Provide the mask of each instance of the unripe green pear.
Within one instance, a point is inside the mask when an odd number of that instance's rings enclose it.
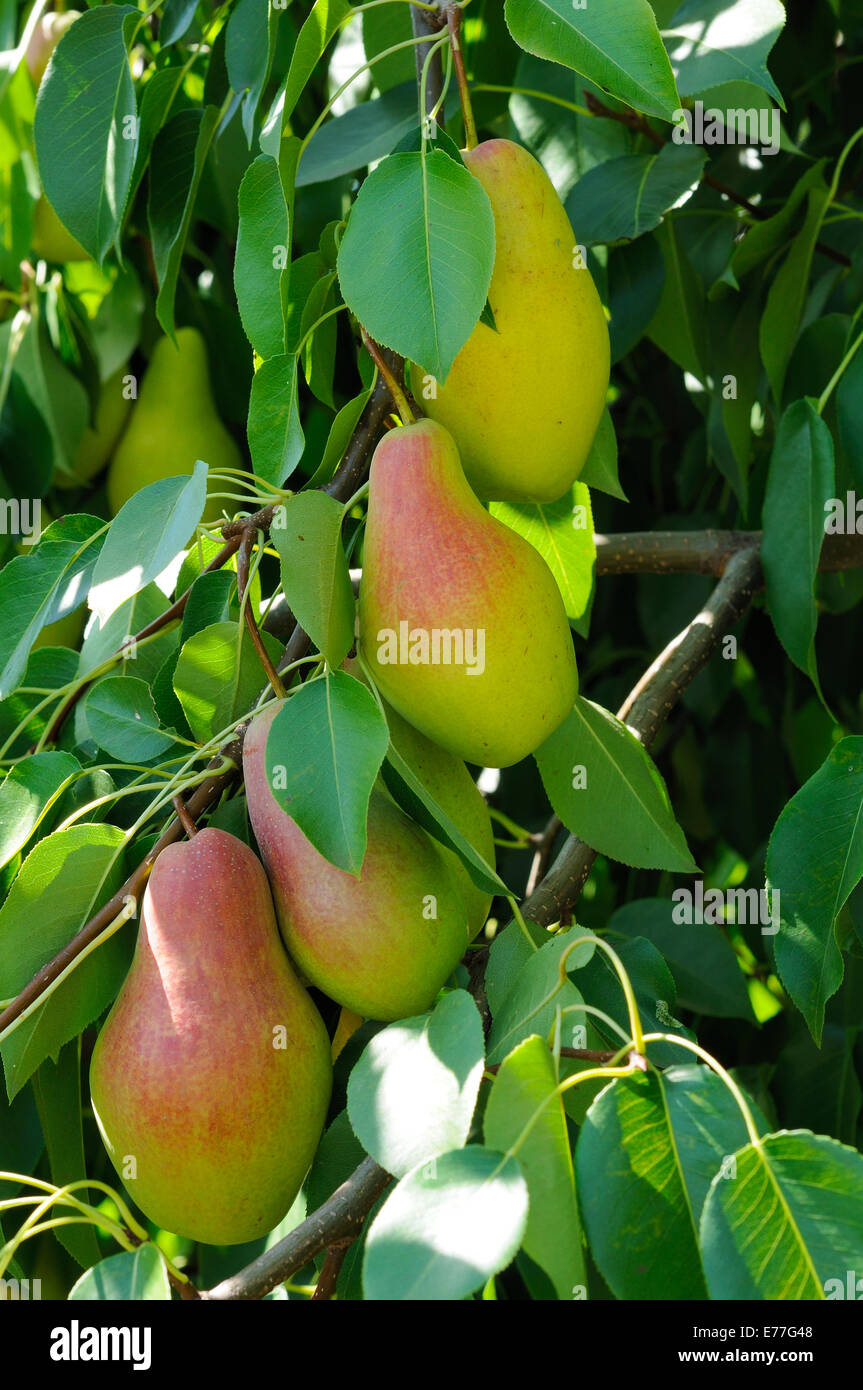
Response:
[[[249,815],[269,877],[284,943],[303,975],[342,1006],[366,1018],[389,1021],[425,1012],[469,945],[467,910],[457,883],[435,842],[385,794],[373,789],[369,805],[367,850],[359,876],[332,865],[316,850],[290,816],[276,803],[269,777],[265,743],[279,705],[272,706],[254,719],[244,740],[244,769]]]
[[[89,254],[67,229],[43,193],[34,206],[34,225],[31,249],[36,258],[59,264],[90,259]]]
[[[42,16],[38,22],[32,34],[26,51],[25,60],[35,88],[38,90],[52,54],[63,35],[80,16],[80,11],[73,9],[60,12],[51,12]]]
[[[73,488],[94,478],[111,457],[129,415],[132,401],[126,398],[123,387],[128,367],[124,366],[101,384],[93,424],[87,427],[76,451],[74,462],[74,476],[55,470],[53,481],[56,486],[63,489]]]
[[[279,939],[269,887],[259,860],[240,840],[220,830],[207,827],[188,842],[166,847],[155,863],[145,895],[137,947],[130,971],[97,1041],[89,1074],[93,1109],[111,1160],[137,1204],[155,1224],[185,1237],[213,1244],[232,1244],[256,1239],[274,1228],[293,1202],[316,1150],[327,1111],[332,1081],[329,1039],[317,1010],[296,978]]]
[[[205,461],[211,470],[245,467],[239,449],[217,413],[211,389],[205,344],[200,332],[187,326],[176,331],[177,348],[167,336],[156,343],[129,421],[114,455],[108,472],[107,487],[109,505],[114,515],[139,489],[163,478],[192,473],[197,460]],[[221,513],[221,504],[215,499],[209,502],[203,519],[214,522]]]
[[[411,370],[411,386],[427,415],[445,426],[454,436],[468,481],[480,498],[524,502],[551,502],[564,495],[583,468],[603,411],[609,377],[609,335],[601,302],[560,199],[541,165],[522,146],[496,138],[463,153],[465,164],[489,196],[494,216],[496,247],[489,297],[497,331],[480,321],[457,357],[444,383],[432,384],[415,364]]]
[[[578,685],[572,640],[561,595],[551,572],[536,548],[486,512],[468,485],[452,438],[441,425],[427,419],[388,433],[377,447],[372,462],[359,608],[361,650],[383,695],[408,722],[453,755],[476,764],[504,767],[523,759],[553,733],[573,707]]]

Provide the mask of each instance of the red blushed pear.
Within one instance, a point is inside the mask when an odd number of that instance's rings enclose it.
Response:
[[[192,1239],[214,1244],[246,1243],[271,1231],[292,1204],[316,1150],[327,1111],[332,1081],[329,1039],[320,1016],[292,969],[279,938],[269,887],[261,863],[245,844],[219,829],[203,829],[189,842],[166,847],[155,863],[145,895],[137,948],[130,971],[97,1041],[89,1074],[94,1112],[109,1155],[134,1200],[155,1224]]]
[[[486,512],[467,483],[454,441],[446,429],[429,419],[392,431],[378,445],[372,463],[359,609],[361,650],[382,693],[399,714],[442,748],[471,763],[500,767],[511,765],[534,751],[560,725],[572,708],[579,687],[572,640],[561,595],[551,572],[536,548]]]
[[[249,815],[269,877],[284,943],[303,975],[342,1006],[366,1018],[390,1021],[424,1012],[455,969],[469,943],[468,911],[456,878],[432,838],[381,791],[373,790],[369,804],[367,849],[359,876],[332,865],[315,849],[291,817],[276,802],[269,779],[266,746],[270,727],[280,706],[275,705],[254,719],[244,741],[244,771]]]

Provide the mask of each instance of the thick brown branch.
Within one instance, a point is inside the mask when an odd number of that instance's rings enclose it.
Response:
[[[437,38],[446,24],[445,14],[418,8],[412,4],[411,11],[414,38]],[[430,60],[426,90],[426,106],[425,115],[431,115],[440,100],[443,84],[442,56],[440,51]],[[417,84],[418,92],[421,91],[422,74],[428,51],[428,44],[417,44],[415,51]],[[443,112],[439,110],[437,118],[438,124],[442,124]]]
[[[393,1178],[372,1159],[367,1157],[326,1202],[297,1228],[241,1271],[200,1295],[206,1300],[259,1300],[300,1269],[322,1250],[340,1242],[354,1240],[360,1233],[366,1216]]]
[[[721,576],[734,556],[746,550],[760,551],[763,535],[760,531],[705,530],[693,532],[665,531],[596,535],[596,575],[649,573],[656,574],[681,573],[698,573]],[[863,567],[863,534],[825,535],[818,568],[822,573]],[[759,587],[764,586],[759,564]]]
[[[746,610],[760,583],[760,563],[757,549],[748,545],[733,557],[705,607],[656,659],[625,701],[618,714],[645,746],[649,746],[659,729],[686,689]],[[572,910],[579,897],[596,855],[595,851],[570,834],[549,871],[524,904],[523,915],[543,925],[550,925]]]

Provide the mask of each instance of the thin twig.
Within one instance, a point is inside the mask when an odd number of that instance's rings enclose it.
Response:
[[[651,126],[643,114],[632,110],[616,111],[609,107],[586,89],[584,93],[587,108],[596,116],[612,120],[627,127],[635,133],[643,135],[659,148],[664,147],[666,142]],[[751,201],[705,171],[700,180],[713,188],[759,221],[767,220],[771,215],[770,211]],[[845,267],[850,267],[852,262],[849,256],[818,240],[814,247],[824,255]]]
[[[478,139],[465,67],[461,42],[462,8],[460,4],[450,3],[445,8],[449,39],[461,105],[465,134],[465,143],[468,151],[476,147]]]
[[[351,1239],[332,1244],[328,1247],[324,1263],[311,1301],[329,1300],[335,1294],[339,1275],[347,1252],[354,1240]]]
[[[241,536],[237,557],[238,593],[246,627],[255,650],[270,686],[277,698],[283,699],[286,695],[286,690],[266,649],[251,607],[248,589],[251,553],[258,532],[248,525]]]

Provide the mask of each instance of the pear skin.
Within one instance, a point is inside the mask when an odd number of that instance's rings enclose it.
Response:
[[[373,454],[359,602],[360,646],[378,687],[395,710],[428,738],[461,759],[484,766],[505,767],[521,760],[549,737],[570,712],[578,689],[576,662],[562,598],[550,569],[533,546],[486,512],[468,485],[452,437],[436,422],[424,420],[386,435]]]
[[[75,476],[56,470],[53,479],[54,484],[61,489],[69,489],[90,481],[101,471],[113,452],[128,418],[132,402],[124,394],[123,386],[128,367],[124,366],[102,383],[92,426],[87,427],[76,451],[74,462]]]
[[[279,938],[269,888],[261,863],[245,844],[220,829],[206,828],[189,841],[165,848],[155,863],[145,895],[137,947],[130,971],[97,1041],[89,1074],[94,1112],[110,1158],[136,1203],[155,1224],[188,1238],[216,1245],[251,1241],[270,1231],[290,1208],[315,1153],[327,1111],[332,1081],[329,1039],[320,1016],[292,970]]]
[[[491,868],[496,865],[493,827],[486,803],[464,762],[434,743],[399,715],[395,709],[384,701],[384,711],[389,729],[391,743],[432,798],[450,818],[461,833]],[[467,907],[471,941],[487,921],[492,895],[475,885],[457,854],[439,843],[439,848],[457,878]],[[358,662],[348,658],[343,669],[366,684],[365,676]]]
[[[445,382],[434,387],[415,364],[411,370],[411,388],[426,414],[446,427],[455,438],[469,483],[480,498],[524,502],[553,502],[566,492],[582,470],[603,411],[609,379],[609,337],[604,311],[589,271],[577,251],[577,239],[558,195],[541,165],[521,145],[494,138],[463,154],[464,162],[488,194],[494,215],[496,248],[489,300],[498,332],[480,321],[457,357]]]
[[[435,842],[386,795],[373,789],[369,807],[367,851],[358,877],[333,865],[320,855],[289,815],[276,802],[269,781],[265,742],[279,705],[273,705],[254,719],[244,740],[244,770],[249,816],[270,881],[284,943],[302,975],[343,1007],[365,1018],[391,1021],[425,1012],[457,965],[469,943],[467,911],[457,883]]]
[[[54,263],[63,264],[75,261],[90,260],[89,254],[77,240],[67,229],[43,193],[36,202],[34,210],[34,224],[31,248],[35,257]]]
[[[211,470],[228,468],[243,469],[244,463],[235,441],[219,418],[211,390],[205,343],[200,333],[194,328],[181,328],[176,331],[177,348],[167,336],[156,344],[125,431],[114,454],[107,477],[108,502],[113,515],[141,488],[164,478],[192,473],[197,460],[203,460]],[[210,500],[203,519],[214,522],[221,513],[221,502]]]

